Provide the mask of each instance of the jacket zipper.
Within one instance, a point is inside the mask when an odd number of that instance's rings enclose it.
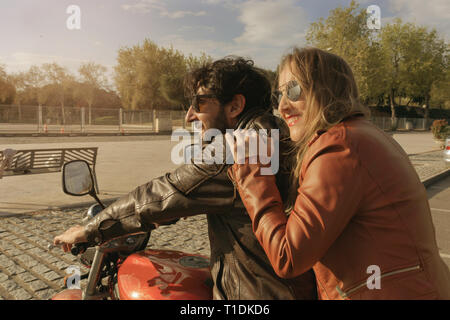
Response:
[[[364,282],[350,289],[345,292],[338,286],[336,286],[336,289],[342,298],[347,298],[353,293],[363,287],[367,285],[367,278]],[[385,273],[380,276],[380,280],[381,279],[385,277],[397,274],[412,271],[421,269],[420,268],[420,264],[415,266],[401,269]]]

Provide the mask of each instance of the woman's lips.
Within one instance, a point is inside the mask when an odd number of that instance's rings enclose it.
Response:
[[[289,127],[291,127],[295,125],[300,119],[300,115],[296,115],[294,116],[290,116],[285,119],[285,120],[287,123]]]

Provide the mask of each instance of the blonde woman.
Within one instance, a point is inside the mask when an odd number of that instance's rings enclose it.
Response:
[[[450,299],[450,272],[439,255],[426,192],[406,154],[396,142],[366,119],[364,107],[359,103],[357,87],[351,69],[343,59],[333,54],[315,48],[295,49],[281,60],[278,72],[278,110],[290,129],[290,135],[296,146],[296,165],[293,175],[292,193],[295,198],[293,208],[287,216],[283,210],[283,204],[273,175],[260,175],[261,164],[234,164],[230,170],[252,221],[254,233],[265,251],[276,273],[283,278],[292,278],[300,275],[312,267],[316,275],[318,292],[321,299]]]

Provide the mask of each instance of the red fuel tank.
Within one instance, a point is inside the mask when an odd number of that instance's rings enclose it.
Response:
[[[66,289],[54,295],[51,300],[82,300],[82,290],[78,289]]]
[[[153,250],[149,249],[144,251],[130,255],[122,264],[118,272],[118,277],[117,281],[119,294],[121,300],[207,300],[212,299],[212,282],[209,267],[209,260],[206,256],[185,253],[177,251],[165,250]]]

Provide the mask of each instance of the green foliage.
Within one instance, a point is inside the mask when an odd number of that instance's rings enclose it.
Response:
[[[10,78],[8,76],[2,65],[0,65],[0,103],[10,104],[12,103],[14,99],[16,94],[16,90],[14,85]]]
[[[444,140],[449,136],[450,132],[450,127],[448,126],[448,122],[444,119],[440,119],[442,120],[437,120],[433,121],[433,123],[431,127],[431,130],[435,139],[442,140]]]
[[[367,14],[365,10],[359,8],[358,4],[353,0],[348,8],[339,7],[331,11],[327,19],[320,18],[317,22],[312,23],[307,33],[307,37],[308,44],[336,54],[344,58],[351,66],[360,91],[361,98],[365,101],[369,101],[377,98],[384,93],[385,85],[382,75],[386,73],[385,63],[383,63],[382,48],[373,38],[373,32],[367,28]]]
[[[425,105],[425,116],[427,116],[430,103],[441,106],[450,102],[449,93],[449,73],[448,44],[440,38],[436,31],[410,23],[403,23],[399,18],[382,27],[380,31],[368,30],[367,25],[367,13],[353,0],[347,8],[339,7],[331,11],[326,19],[322,18],[311,24],[307,34],[308,44],[334,53],[344,58],[352,68],[359,88],[362,100],[367,104],[377,104],[384,103],[385,99],[389,99],[391,106],[392,116],[396,117],[395,110],[396,100],[405,99],[418,105]]]
[[[445,76],[441,79],[434,82],[432,86],[431,91],[430,107],[440,107],[450,110],[450,75],[449,60],[449,56],[447,53],[446,60],[446,67]]]
[[[135,110],[136,109],[153,109],[166,108],[172,106],[186,106],[188,103],[184,95],[183,83],[185,75],[191,70],[212,59],[204,54],[198,58],[191,55],[186,56],[179,51],[172,48],[167,48],[159,47],[153,42],[147,39],[140,45],[136,45],[130,48],[126,47],[120,49],[117,60],[117,65],[115,68],[115,84],[121,98],[124,108]]]
[[[101,90],[107,87],[107,80],[105,75],[107,68],[101,65],[91,62],[87,62],[89,63],[84,63],[79,67],[78,71],[81,77],[82,83],[74,83],[73,88],[72,94],[74,98],[83,101],[87,103],[89,110],[89,114],[88,123],[92,124],[91,109],[96,100],[101,96]]]
[[[38,66],[32,65],[27,71],[11,74],[7,74],[0,65],[0,103],[23,105],[28,105],[55,106],[60,105],[62,109],[66,106],[84,107],[88,106],[115,107],[119,107],[120,103],[117,94],[108,87],[105,74],[106,68],[98,64],[88,63],[82,65],[79,70],[81,82],[75,79],[77,78],[65,68],[55,63]],[[2,86],[5,78],[9,89],[5,90],[6,86]]]

